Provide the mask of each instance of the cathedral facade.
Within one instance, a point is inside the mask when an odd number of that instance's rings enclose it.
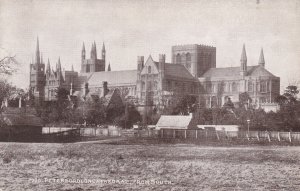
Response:
[[[233,102],[238,102],[240,93],[247,92],[253,101],[253,103],[256,107],[260,107],[265,103],[273,103],[280,92],[280,78],[275,76],[265,69],[265,64],[264,55],[262,49],[257,65],[248,66],[245,45],[243,48],[239,67],[216,68],[216,48],[211,46],[193,44],[193,45],[172,46],[172,63],[167,63],[165,54],[160,54],[156,62],[150,54],[145,61],[144,56],[137,56],[136,70],[111,71],[110,65],[106,68],[106,50],[103,42],[100,60],[97,56],[97,50],[95,41],[92,45],[89,59],[86,58],[86,52],[84,43],[81,52],[81,72],[74,71],[73,67],[69,71],[62,69],[60,60],[55,64],[55,69],[51,68],[49,60],[46,69],[43,60],[40,55],[39,42],[37,41],[36,55],[34,61],[30,65],[30,87],[31,95],[40,100],[49,101],[56,99],[56,89],[60,87],[65,89],[70,92],[70,95],[82,98],[94,96],[103,97],[113,92],[117,92],[124,102],[131,102],[142,112],[150,113],[154,108],[159,109],[169,104],[173,97],[177,95],[192,95],[198,98],[198,102],[203,102],[206,107],[217,107],[221,106],[229,99]]]

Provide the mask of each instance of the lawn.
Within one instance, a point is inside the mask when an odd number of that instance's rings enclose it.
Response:
[[[205,146],[189,144],[137,144],[114,144],[93,142],[93,143],[58,144],[50,143],[0,143],[0,190],[74,190],[78,191],[85,190],[300,190],[300,147],[292,146],[230,146],[226,147],[214,146]]]

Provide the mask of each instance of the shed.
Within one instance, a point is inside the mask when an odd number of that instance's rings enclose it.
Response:
[[[192,115],[184,116],[186,115],[162,115],[156,125],[156,129],[187,129],[196,128],[196,124],[193,119]]]

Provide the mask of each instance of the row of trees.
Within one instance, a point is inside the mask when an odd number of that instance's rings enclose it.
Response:
[[[43,120],[47,124],[57,124],[61,123],[68,124],[83,124],[96,126],[97,125],[112,124],[128,128],[132,126],[132,124],[136,123],[141,120],[141,116],[134,106],[130,104],[123,105],[113,104],[108,104],[105,99],[95,98],[91,98],[84,100],[71,98],[68,96],[69,92],[62,88],[58,88],[56,94],[57,101],[45,102],[35,102],[35,106],[37,110],[38,114]]]
[[[234,106],[230,99],[221,107],[209,108],[205,108],[204,106],[197,104],[197,100],[196,97],[190,96],[181,96],[174,99],[171,105],[164,109],[163,114],[174,115],[186,115],[190,112],[194,112],[194,116],[198,122],[198,124],[212,124],[235,125],[239,125],[242,127],[247,128],[247,120],[250,120],[250,128],[253,130],[271,130],[300,131],[300,101],[296,99],[299,92],[297,86],[290,86],[287,87],[283,94],[277,97],[276,102],[278,102],[280,106],[280,110],[276,113],[272,112],[267,113],[262,109],[251,107],[251,103],[252,101],[249,95],[245,93],[240,94],[239,99],[238,107]],[[160,115],[156,115],[156,119],[158,119]]]

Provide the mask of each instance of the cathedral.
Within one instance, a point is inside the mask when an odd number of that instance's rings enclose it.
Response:
[[[30,93],[37,99],[41,101],[51,101],[56,99],[56,89],[60,87],[69,91],[71,96],[80,98],[93,97],[104,97],[113,93],[117,93],[121,98],[123,103],[130,102],[135,105],[137,109],[147,115],[155,109],[160,109],[169,104],[173,97],[177,95],[192,95],[198,98],[199,103],[209,108],[218,107],[222,106],[229,99],[234,103],[238,102],[240,93],[247,92],[252,99],[252,103],[256,108],[263,107],[274,104],[276,98],[280,92],[280,78],[275,76],[265,69],[265,62],[263,50],[261,50],[257,65],[248,65],[245,45],[243,46],[240,61],[240,66],[236,67],[216,68],[216,47],[194,44],[173,46],[171,52],[171,63],[166,63],[166,57],[163,53],[158,56],[158,60],[153,59],[150,54],[147,59],[143,56],[137,56],[136,70],[112,71],[109,64],[106,70],[106,50],[103,42],[101,53],[101,59],[97,57],[97,53],[96,42],[92,43],[89,60],[87,57],[84,43],[81,53],[81,72],[74,71],[73,67],[69,70],[62,69],[61,63],[59,57],[54,69],[52,68],[48,59],[46,68],[39,49],[39,40],[37,39],[35,58],[30,65]]]

